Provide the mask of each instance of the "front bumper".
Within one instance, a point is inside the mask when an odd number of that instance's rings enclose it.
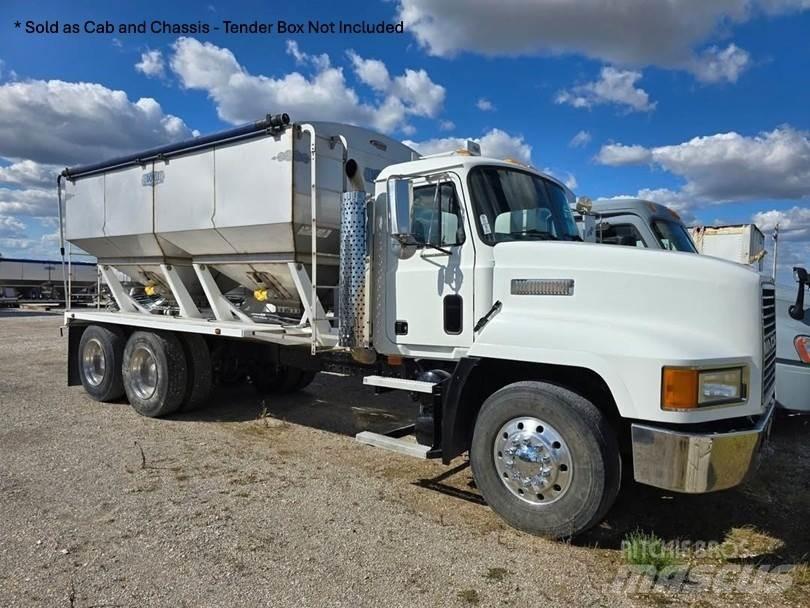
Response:
[[[753,427],[745,430],[721,433],[690,433],[633,423],[631,428],[634,472],[634,479],[641,483],[673,491],[688,493],[705,493],[730,488],[740,484],[754,467],[763,441],[769,432],[774,408],[772,403],[765,414],[761,416]]]

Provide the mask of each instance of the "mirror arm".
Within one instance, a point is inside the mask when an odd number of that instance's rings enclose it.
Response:
[[[789,306],[788,312],[791,317],[796,320],[803,320],[805,316],[804,303],[804,291],[807,286],[807,281],[808,279],[807,272],[804,268],[796,267],[793,269],[798,278],[798,289],[795,303]]]

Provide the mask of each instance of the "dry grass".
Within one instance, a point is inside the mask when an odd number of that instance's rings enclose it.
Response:
[[[679,561],[673,550],[665,545],[663,540],[652,533],[647,533],[637,530],[625,537],[623,544],[623,557],[627,564],[639,566],[652,566],[658,571],[677,565]]]
[[[784,547],[784,542],[752,526],[731,528],[720,546],[720,551],[723,558],[727,560],[752,558],[775,553]]]

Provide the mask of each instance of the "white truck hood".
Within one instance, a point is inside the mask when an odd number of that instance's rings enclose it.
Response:
[[[667,365],[717,365],[745,363],[752,369],[748,403],[733,408],[738,416],[759,414],[764,410],[761,384],[763,343],[762,326],[762,289],[759,274],[734,263],[698,255],[574,242],[506,242],[494,246],[493,302],[500,300],[504,307],[479,334],[469,354],[487,357],[505,349],[503,357],[587,366],[603,376],[613,390],[623,415],[650,418],[649,410],[660,405],[661,366]],[[574,283],[572,295],[516,295],[511,288],[513,279],[571,279]],[[726,417],[731,414],[698,411],[674,417],[671,412],[658,412],[658,419],[690,422]]]

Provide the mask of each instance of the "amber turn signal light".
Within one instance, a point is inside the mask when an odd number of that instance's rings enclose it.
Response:
[[[698,369],[670,368],[664,367],[662,377],[662,408],[666,410],[675,410],[694,409],[698,407],[698,388],[699,378]]]

